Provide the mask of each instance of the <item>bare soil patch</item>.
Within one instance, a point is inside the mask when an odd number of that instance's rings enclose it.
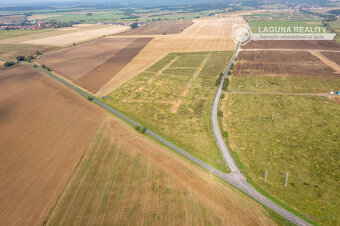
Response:
[[[239,61],[236,66],[234,71],[234,75],[239,76],[267,75],[273,76],[278,75],[300,76],[323,77],[336,77],[335,71],[327,65],[317,57],[313,55],[310,52],[292,51],[241,51],[239,57]]]
[[[194,23],[190,20],[178,20],[176,21],[172,21],[160,22],[150,23],[144,26],[139,27],[136,29],[131,30],[124,32],[118,35],[154,35],[171,34],[175,34],[180,33],[193,24]]]
[[[322,56],[323,55],[339,65],[340,67],[340,53],[336,52],[322,52]]]
[[[88,72],[75,81],[76,84],[94,93],[95,93],[109,81],[113,77],[129,63],[153,38],[138,38],[115,54],[109,59],[102,64],[98,66],[92,70]]]
[[[38,59],[37,63],[46,65],[54,70],[57,74],[62,76],[80,86],[94,93],[99,89],[117,73],[137,55],[152,38],[121,38],[115,39],[104,38],[96,40],[80,45],[66,48],[51,53]]]
[[[310,41],[300,40],[268,40],[264,41],[252,41],[247,44],[248,45],[242,46],[242,49],[311,49],[330,50],[340,50],[340,43],[334,42],[336,41],[315,40]]]
[[[39,51],[43,53],[51,51],[57,49],[56,47],[45,46],[37,45],[9,44],[0,44],[0,58],[11,60],[16,60],[16,57],[20,55],[26,56],[27,57],[31,55],[35,55],[36,51]]]
[[[47,77],[30,66],[21,65],[0,70],[0,201],[0,225],[42,225],[50,209],[54,204],[84,152],[87,148],[105,113],[100,109],[83,98],[71,91],[66,87]]]

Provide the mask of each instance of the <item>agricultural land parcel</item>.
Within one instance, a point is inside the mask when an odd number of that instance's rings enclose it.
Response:
[[[0,209],[0,222],[4,225],[43,224],[48,212],[55,202],[81,157],[88,146],[98,127],[104,112],[90,104],[85,100],[74,94],[66,88],[40,73],[31,67],[22,65],[0,70],[0,101],[1,105],[0,124],[0,156],[1,164],[0,172],[1,186],[0,198],[1,202]]]
[[[268,219],[268,214],[256,203],[234,189],[212,177],[206,172],[169,150],[160,146],[148,138],[138,133],[118,119],[108,119],[96,135],[65,190],[57,203],[48,220],[47,225],[65,224],[72,225],[122,224],[127,225],[143,224],[174,225],[180,224],[197,225],[220,225],[233,224],[256,225],[270,225],[275,223]]]
[[[73,46],[56,51],[46,55],[38,59],[37,63],[46,65],[54,70],[58,74],[69,80],[75,84],[80,86],[93,93],[97,91],[107,82],[113,77],[126,65],[149,43],[152,38],[137,38],[130,37],[126,38],[112,39],[103,38],[85,43],[81,45]]]
[[[158,22],[150,23],[144,26],[139,27],[136,29],[131,30],[117,34],[120,35],[155,35],[174,34],[179,33],[181,32],[193,24],[191,20],[175,20],[177,21],[172,21]]]
[[[119,119],[113,118],[94,105],[29,66],[19,65],[1,71],[1,87],[0,100],[2,108],[0,120],[4,122],[1,129],[1,168],[0,172],[1,184],[1,209],[0,222],[5,225],[32,224],[40,225],[44,223],[49,212],[51,217],[48,223],[53,224],[60,221],[69,224],[84,222],[95,224],[100,220],[104,222],[139,222],[141,214],[146,222],[187,222],[191,224],[200,224],[204,223],[224,225],[228,222],[241,222],[254,225],[272,225],[269,214],[258,204],[226,184],[219,181],[200,168],[148,138],[139,134]],[[61,193],[60,198],[55,207],[55,202]],[[72,179],[68,180],[75,168]]]
[[[179,34],[155,36],[153,40],[125,67],[102,88],[98,91],[97,95],[102,96],[108,94],[128,80],[146,69],[160,60],[171,52],[187,52],[210,51],[221,51],[232,50],[236,47],[231,37],[233,23],[244,23],[243,18],[237,14],[231,14],[224,17],[205,18],[203,19],[193,20],[194,24],[189,27]],[[109,38],[119,38],[119,36],[113,36]]]
[[[229,94],[228,91],[220,109],[225,113],[222,122],[224,130],[229,132],[228,142],[236,159],[242,163],[241,169],[253,179],[262,189],[296,209],[312,220],[325,225],[334,225],[338,224],[340,196],[337,191],[340,185],[339,165],[337,163],[340,147],[339,139],[340,135],[339,122],[340,105],[329,98],[328,92],[338,88],[340,84],[340,77],[332,71],[325,73],[308,75],[303,73],[282,71],[279,66],[276,73],[267,74],[259,65],[257,71],[243,75],[237,63],[235,70],[239,72],[230,78]],[[262,50],[260,51],[248,51],[240,55],[239,62],[244,61],[263,65],[288,63],[285,68],[303,64],[307,67],[308,63],[321,66],[322,62],[310,54],[299,59],[295,56],[291,56],[294,63],[287,58],[287,51],[279,51],[275,52]],[[330,41],[322,44],[318,43],[306,47],[310,50],[316,46],[330,46]],[[286,172],[290,172],[288,188],[283,186]],[[265,170],[269,171],[267,184],[263,183]],[[282,42],[281,46],[287,46],[291,47],[298,42],[287,43]],[[260,46],[271,46],[271,43],[256,43]],[[281,54],[285,60],[279,60],[274,55]],[[308,95],[294,95],[302,92]],[[308,50],[302,54],[309,54]],[[317,59],[321,62],[313,62]]]
[[[215,82],[221,72],[223,72],[228,61],[232,54],[232,51],[224,52],[206,52],[184,53],[172,53],[163,58],[163,59],[121,86],[111,93],[105,101],[110,105],[166,137],[173,142],[177,143],[189,152],[204,161],[225,172],[226,168],[215,142],[210,123],[210,110],[216,89]]]

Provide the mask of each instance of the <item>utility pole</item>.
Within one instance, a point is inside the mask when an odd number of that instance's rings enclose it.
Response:
[[[267,180],[268,170],[265,171],[265,175],[264,184],[268,183],[267,182]]]
[[[288,185],[288,181],[289,173],[287,171],[286,176],[285,185],[283,186],[287,186]]]

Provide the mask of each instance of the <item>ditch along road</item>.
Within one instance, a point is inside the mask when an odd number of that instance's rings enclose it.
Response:
[[[298,225],[311,225],[268,199],[252,187],[245,179],[238,169],[231,156],[224,142],[217,122],[213,127],[214,132],[220,148],[224,150],[223,155],[232,171],[231,173],[225,173],[219,170],[190,154],[176,145],[165,139],[151,130],[146,128],[145,133],[147,135],[181,155],[195,163],[221,179],[237,188],[245,193],[265,206],[276,212],[287,220]],[[138,126],[144,127],[142,125],[102,102],[100,99],[96,98],[79,88],[72,85],[61,78],[46,70],[34,63],[30,62],[23,62],[23,64],[28,64],[34,67],[50,77],[58,81],[76,92],[86,98],[91,97],[93,102],[136,128]],[[221,83],[216,94],[212,115],[213,119],[217,119],[217,112],[218,104],[222,89],[223,80],[227,77],[227,74],[239,51],[239,46],[236,53],[230,62],[224,75]],[[215,105],[216,101],[217,105]]]

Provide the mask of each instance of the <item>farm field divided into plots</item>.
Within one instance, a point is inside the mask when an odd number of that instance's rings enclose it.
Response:
[[[274,51],[266,50],[264,51],[261,50],[257,51],[241,51],[238,58],[239,60],[236,67],[234,71],[235,76],[246,76],[253,75],[251,76],[262,75],[270,75],[274,76],[281,75],[291,75],[313,77],[332,77],[334,78],[338,76],[335,72],[335,70],[327,65],[317,57],[310,52],[298,51]]]
[[[160,225],[176,225],[180,224],[191,225],[223,225],[232,224],[255,225],[269,225],[273,224],[263,207],[234,189],[212,177],[206,172],[166,148],[160,146],[152,140],[138,133],[132,128],[117,119],[110,118],[106,120],[98,131],[68,185],[57,203],[48,220],[46,225],[96,225],[100,224],[145,225],[155,224]]]
[[[319,41],[318,45],[313,44],[304,46],[308,50],[296,52],[285,49],[274,51],[263,50],[253,51],[243,50],[240,55],[233,74],[230,78],[229,91],[225,93],[225,97],[221,105],[223,130],[228,132],[229,136],[227,141],[242,171],[248,175],[261,189],[290,206],[301,212],[308,218],[322,225],[338,225],[340,197],[337,191],[340,185],[339,167],[337,162],[340,155],[340,145],[339,141],[340,133],[339,117],[340,109],[339,101],[334,101],[334,96],[327,94],[331,91],[339,90],[340,78],[338,74],[322,60],[308,51],[310,49],[328,46],[330,42],[323,43]],[[292,67],[299,68],[299,64],[309,69],[312,65],[313,70],[306,69],[309,73],[299,70],[292,70],[286,69]],[[275,71],[269,71],[264,68],[271,64],[284,64],[285,66],[278,65]],[[244,64],[257,65],[257,71],[252,68],[244,70]],[[288,186],[284,187],[286,171],[290,173]],[[280,46],[287,46],[292,49],[292,43],[281,42]],[[268,170],[268,183],[264,185],[264,174]],[[271,46],[271,44],[259,43],[258,47]]]
[[[58,74],[69,80],[73,83],[93,93],[95,93],[113,77],[139,53],[151,40],[151,38],[127,38],[111,39],[104,38],[96,40],[81,45],[68,47],[48,54],[38,59],[37,63],[46,65],[54,70]]]
[[[104,86],[98,91],[97,95],[102,96],[108,94],[121,85],[138,74],[144,71],[167,55],[171,52],[188,52],[211,51],[220,51],[233,50],[237,47],[231,37],[232,31],[232,23],[245,23],[242,17],[236,14],[232,14],[225,17],[203,18],[201,19],[193,20],[193,24],[179,34],[156,36],[135,58]],[[119,38],[119,36],[111,36],[111,38]]]
[[[0,196],[0,222],[4,225],[21,225],[25,224],[42,225],[50,209],[54,204],[67,181],[90,142],[100,124],[104,112],[63,86],[50,79],[30,66],[20,65],[5,69],[0,69],[0,157],[0,185],[1,189]]]
[[[184,53],[171,53],[155,64],[118,88],[113,92],[109,94],[109,98],[105,100],[108,104],[140,122],[146,126],[176,143],[195,156],[221,170],[226,172],[226,168],[215,142],[210,123],[210,110],[216,89],[215,82],[221,72],[223,72],[233,52],[231,51],[223,52],[206,52]]]

